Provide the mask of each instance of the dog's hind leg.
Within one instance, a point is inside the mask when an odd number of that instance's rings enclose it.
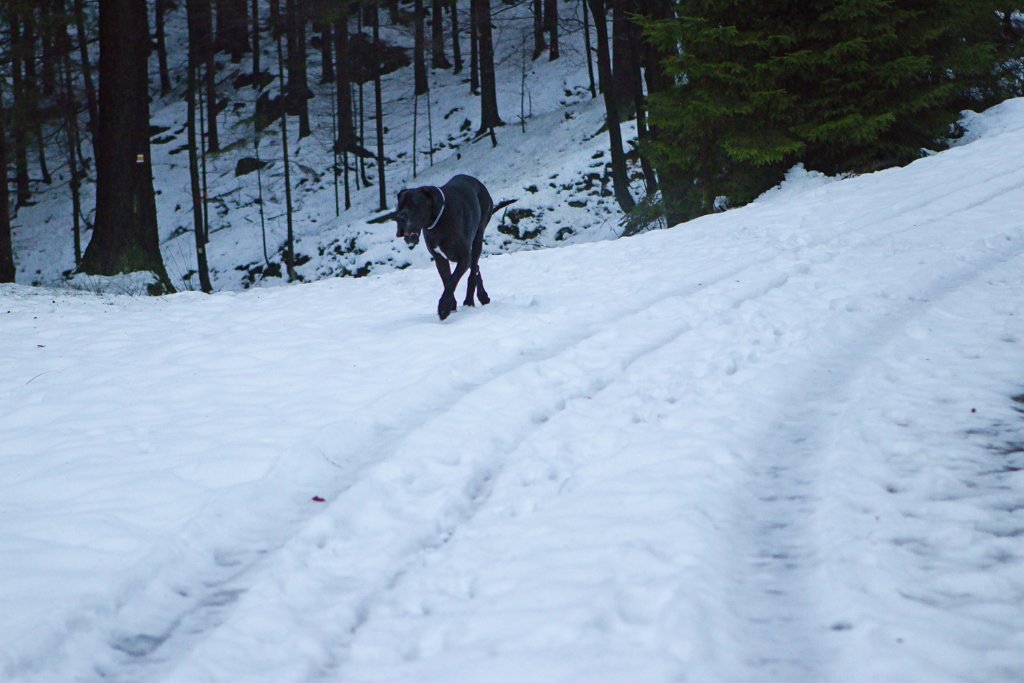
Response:
[[[480,273],[479,266],[475,266],[476,276],[476,294],[477,298],[482,305],[486,305],[490,303],[490,299],[483,285],[482,278]]]
[[[479,270],[477,266],[471,265],[467,279],[467,286],[466,295],[464,301],[464,306],[475,306],[474,298]]]
[[[488,304],[490,299],[485,289],[483,284],[479,266],[479,261],[482,250],[482,244],[483,230],[481,230],[474,241],[472,249],[471,262],[470,286],[467,291],[467,301],[468,305],[473,305],[472,302],[473,289],[475,289],[477,298],[483,306]]]

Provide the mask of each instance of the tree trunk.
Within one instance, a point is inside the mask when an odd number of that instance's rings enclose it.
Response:
[[[452,38],[454,69],[452,73],[459,74],[462,70],[463,66],[463,62],[461,50],[457,0],[450,0],[450,9]]]
[[[11,132],[14,151],[16,198],[16,209],[30,202],[31,195],[28,168],[28,160],[27,147],[28,141],[27,126],[29,118],[28,96],[31,85],[26,83],[23,73],[24,55],[27,51],[21,26],[21,21],[16,9],[12,7],[9,10],[11,67],[13,96],[11,112]]]
[[[639,46],[640,53],[639,60],[643,68],[648,97],[669,90],[674,84],[673,78],[665,72],[664,61],[669,55],[645,40]],[[682,201],[676,195],[677,189],[671,185],[659,183],[667,225],[675,225],[686,219],[676,208]],[[670,19],[674,16],[673,7],[673,0],[653,0],[644,4],[644,15],[651,19]],[[658,140],[659,130],[648,118],[647,139],[652,143]]]
[[[549,35],[549,59],[552,61],[559,59],[558,24],[558,13],[557,0],[544,0],[544,17],[545,29]]]
[[[351,67],[348,47],[349,37],[348,32],[349,8],[340,2],[335,18],[333,36],[336,67],[335,71],[337,128],[338,137],[335,143],[335,147],[338,152],[344,152],[355,146],[355,133],[353,125],[353,118],[350,75]]]
[[[321,52],[321,77],[320,84],[334,83],[335,77],[334,61],[332,54],[333,32],[331,22],[324,21],[319,27],[321,36],[320,46]]]
[[[155,0],[155,16],[156,44],[161,94],[164,95],[168,94],[172,88],[170,79],[166,47],[165,24],[166,0]]]
[[[187,140],[192,201],[194,230],[197,258],[197,267],[202,292],[208,293],[212,291],[209,273],[206,249],[207,239],[203,207],[204,199],[200,186],[198,155],[197,151],[196,118],[197,74],[201,60],[199,51],[202,46],[200,39],[199,13],[196,6],[201,0],[187,0],[187,5],[189,45],[187,71]]]
[[[100,58],[99,127],[97,137],[96,217],[93,235],[83,258],[81,269],[88,273],[106,275],[138,271],[154,272],[167,292],[173,291],[160,254],[150,151],[147,58],[149,49],[146,0],[100,0]]]
[[[216,14],[216,49],[225,51],[230,55],[232,63],[240,63],[243,54],[249,49],[247,22],[247,10],[245,0],[215,0]]]
[[[590,32],[590,27],[588,15],[588,2],[585,0],[582,3],[584,40],[590,92],[593,98],[597,98],[597,94],[595,86],[595,80],[592,61],[592,52]]]
[[[12,233],[11,229],[7,169],[7,149],[5,123],[7,113],[3,106],[3,90],[4,78],[0,74],[0,282],[11,283],[15,281],[16,271],[13,258]]]
[[[290,164],[288,144],[287,121],[287,107],[281,114],[280,120],[286,203],[286,216],[287,232],[285,254],[286,268],[290,282],[296,280],[297,276],[294,267],[295,261],[294,252],[293,211],[290,175]],[[277,36],[278,67],[279,85],[282,97],[286,97],[286,85],[284,75],[284,60],[281,36]],[[289,12],[289,26],[290,28],[292,16]],[[295,0],[289,0],[290,6]],[[289,35],[291,35],[291,29],[289,28]]]
[[[376,131],[378,176],[379,200],[379,212],[387,209],[383,128],[383,119],[382,96],[380,67],[379,62],[374,70],[375,75],[374,84]],[[380,47],[379,28],[379,14],[375,0],[372,27],[373,44],[378,51]]]
[[[627,171],[621,136],[620,121],[613,91],[609,43],[605,6],[605,0],[588,0],[593,15],[597,38],[598,62],[598,71],[606,107],[606,121],[609,134],[613,185],[614,194],[623,212],[628,213],[635,207],[635,203],[629,191]]]
[[[642,169],[644,174],[647,195],[654,195],[658,190],[658,182],[652,165],[647,155],[647,147],[650,142],[647,124],[647,110],[640,70],[640,45],[642,37],[639,27],[633,24],[633,38],[630,42],[632,49],[632,56],[631,63],[636,71],[633,80],[636,121],[639,147],[638,151]]]
[[[414,95],[418,96],[430,91],[426,73],[425,60],[425,41],[423,0],[415,0],[414,7]]]
[[[308,85],[305,32],[307,19],[303,0],[287,0],[286,5],[287,16],[288,58],[288,68],[287,99],[289,113],[299,116],[299,139],[311,135],[308,104],[310,92]]]
[[[647,118],[647,104],[644,94],[642,70],[643,58],[647,43],[640,26],[636,21],[636,15],[644,16],[645,12],[649,15],[656,8],[640,0],[618,0],[617,11],[623,15],[622,29],[626,35],[625,43],[629,51],[627,63],[621,66],[630,70],[628,82],[631,89],[633,111],[636,115],[639,160],[644,174],[647,195],[654,195],[658,190],[658,184],[655,172],[647,154],[650,141]]]
[[[212,153],[219,150],[219,139],[217,123],[216,64],[214,56],[214,46],[213,21],[211,0],[196,0],[196,48],[205,66],[205,91],[207,103],[206,111],[207,137],[207,151]]]
[[[612,46],[613,56],[611,90],[613,92],[620,120],[628,120],[635,112],[635,102],[633,94],[637,86],[635,82],[639,77],[639,67],[634,64],[634,50],[631,43],[635,39],[632,28],[633,24],[627,14],[626,0],[611,0],[607,3],[611,6],[613,15],[613,31]]]
[[[40,11],[41,23],[40,37],[41,45],[41,87],[44,98],[60,96],[57,92],[57,67],[60,63],[56,42],[56,31],[64,25],[58,25],[58,18],[64,22],[63,0],[43,0]]]
[[[92,67],[88,52],[88,40],[85,26],[84,0],[74,0],[74,9],[76,29],[83,81],[86,94],[89,117],[89,131],[92,136],[94,148],[98,128],[98,108],[97,97],[92,76]],[[97,156],[94,149],[94,158]]]
[[[358,113],[354,112],[354,120],[353,124],[354,130],[356,121],[358,122],[357,146],[365,148],[365,102],[364,83],[361,78],[358,84]],[[379,12],[379,6],[376,0],[370,0],[369,7],[366,0],[359,0],[360,6],[357,22],[357,31],[362,35],[364,27],[364,19],[368,15],[371,28],[374,21],[373,12]],[[364,187],[369,187],[370,183],[366,175],[366,159],[361,154],[358,159],[358,173],[356,179],[356,187],[360,190],[360,182]],[[374,41],[374,55],[379,54],[379,45]],[[373,11],[368,13],[368,9]]]
[[[36,69],[36,50],[37,34],[34,13],[34,9],[30,7],[24,16],[25,20],[23,25],[25,54],[23,54],[27,97],[28,113],[37,143],[37,155],[42,182],[49,185],[52,181],[47,165],[42,126],[43,117],[40,108],[40,90],[38,86],[39,81]]]
[[[81,231],[81,200],[80,189],[82,174],[82,169],[78,162],[80,155],[80,136],[77,107],[74,89],[70,54],[71,46],[67,31],[67,17],[62,0],[55,5],[55,10],[61,19],[56,29],[55,46],[60,65],[61,89],[61,96],[67,147],[67,160],[70,176],[69,185],[72,201],[72,232],[75,267],[79,268],[82,258]]]
[[[470,46],[471,50],[470,63],[470,86],[472,95],[478,95],[480,87],[479,78],[479,48],[477,18],[477,4],[479,0],[470,0]]]
[[[532,57],[533,60],[538,59],[543,52],[548,48],[544,37],[545,25],[544,7],[543,0],[532,0],[533,29],[534,47]]]
[[[477,133],[483,133],[503,125],[498,109],[496,93],[496,88],[490,7],[490,0],[476,0],[477,14],[476,18],[479,44],[480,80],[481,92],[481,123]]]
[[[448,61],[444,51],[444,30],[442,6],[442,0],[432,0],[432,37],[431,41],[432,55],[432,68],[451,68],[452,64]]]
[[[260,72],[260,44],[259,37],[260,33],[259,12],[259,0],[252,0],[251,12],[252,16],[252,73],[254,77],[253,84],[253,88],[259,88],[256,77]]]

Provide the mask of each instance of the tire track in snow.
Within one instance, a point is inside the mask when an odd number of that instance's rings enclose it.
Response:
[[[739,547],[734,563],[733,583],[744,588],[741,595],[759,597],[754,600],[740,600],[733,606],[744,652],[738,665],[725,679],[786,682],[842,680],[842,675],[829,669],[828,663],[836,659],[841,634],[851,627],[845,622],[828,623],[813,600],[822,593],[813,589],[822,581],[822,556],[810,541],[809,525],[820,509],[819,481],[830,474],[821,469],[820,454],[828,445],[830,430],[842,413],[854,379],[887,343],[937,306],[941,300],[985,276],[990,270],[1020,257],[1024,250],[1023,240],[1017,239],[1010,250],[975,257],[967,266],[948,273],[938,273],[924,286],[903,291],[908,303],[884,310],[851,332],[829,340],[802,377],[794,380],[793,386],[814,389],[781,397],[780,404],[788,407],[768,422],[756,449],[748,454],[748,482],[735,500],[739,505],[733,525],[733,537],[752,539],[752,544]],[[986,193],[984,199],[971,203],[969,209],[1006,198],[1005,189]]]
[[[495,478],[502,471],[499,467],[480,467],[472,471],[463,481],[464,498],[453,506],[462,510],[425,539],[418,548],[412,548],[406,556],[406,564],[413,563],[423,554],[425,548],[436,547],[457,530],[459,524],[471,518],[484,503]],[[540,354],[534,354],[524,362],[509,363],[478,383],[462,387],[474,401],[479,400],[485,389],[503,378],[513,377],[528,366],[549,361],[556,367],[562,364],[566,351],[586,345],[587,341],[599,338],[604,327],[611,323],[609,318],[601,323],[591,324],[589,333],[566,342],[564,337]],[[275,553],[281,546],[272,545],[258,549],[249,560],[243,559],[218,575],[224,579],[216,578],[208,582],[214,590],[206,595],[199,607],[205,609],[204,603],[210,603],[210,613],[222,611],[233,601],[230,597],[225,598],[228,604],[219,604],[225,585],[236,586],[244,584],[243,579],[252,568],[262,563],[262,558]],[[472,414],[470,407],[464,407],[461,416],[454,410],[439,416],[432,413],[424,415],[424,421],[414,420],[408,428],[399,429],[389,441],[395,446],[387,446],[383,449],[386,454],[394,450],[411,449],[417,438],[417,434],[465,415]],[[736,276],[764,268],[768,271],[787,259],[771,257],[745,264],[723,275],[716,280],[705,282],[701,290],[707,290],[717,285],[730,282]],[[661,344],[668,343],[670,339],[654,340],[633,359],[621,357],[620,373],[638,358],[659,348]],[[216,628],[217,624],[205,623],[205,616],[199,613],[196,619],[198,631],[188,636],[196,641],[208,634],[211,628]],[[827,237],[802,247],[805,257],[808,252],[846,238],[841,235]],[[785,285],[787,276],[774,274],[769,277],[769,281],[760,287],[763,294]],[[599,391],[613,381],[613,376],[603,386],[600,382],[582,387],[583,394],[572,394],[561,400],[561,407],[574,396]],[[149,641],[144,640],[120,641],[127,651],[134,649],[132,643],[143,645],[138,652],[143,656],[150,654]],[[498,441],[497,449],[509,449],[528,437],[528,432],[516,437]],[[649,311],[663,303],[660,296],[647,300],[639,315]],[[384,460],[382,458],[356,464],[361,472],[375,467]],[[741,305],[748,299],[758,296],[756,287],[747,294],[733,301],[733,307]],[[700,290],[688,288],[674,299],[681,302]],[[536,420],[548,419],[561,408],[556,403],[552,413],[535,415]],[[349,487],[358,485],[359,480],[347,482],[337,493],[342,496]],[[399,580],[404,570],[398,570],[390,582],[390,586]],[[301,516],[292,525],[292,530],[307,518]],[[677,328],[675,335],[684,334],[689,328],[683,327]],[[368,600],[362,613],[366,614],[372,605],[372,600]],[[854,243],[866,241],[870,235],[861,235]],[[286,545],[290,532],[281,538],[281,543]],[[610,324],[626,325],[628,319]],[[801,272],[799,267],[792,271],[795,275]],[[880,230],[875,230],[879,235],[888,234]],[[187,643],[182,649],[187,651],[189,647]],[[230,587],[229,591],[243,590]],[[551,388],[558,383],[546,385]],[[159,647],[163,641],[154,643]],[[986,180],[976,184],[981,186]],[[172,626],[171,635],[175,632]]]
[[[346,646],[372,612],[375,604],[432,550],[441,546],[483,507],[507,457],[535,428],[560,412],[572,399],[597,395],[639,359],[658,350],[720,311],[699,310],[695,316],[681,316],[677,307],[722,282],[735,291],[727,298],[730,309],[784,285],[789,276],[763,266],[775,259],[768,258],[727,271],[716,280],[686,288],[674,297],[656,297],[650,304],[565,347],[528,360],[466,392],[462,398],[405,435],[394,452],[374,465],[351,488],[274,556],[270,574],[281,578],[301,575],[306,590],[293,590],[264,576],[257,589],[242,597],[236,614],[198,645],[196,655],[171,674],[170,680],[215,680],[217,676],[203,676],[216,665],[224,675],[233,671],[249,672],[254,680],[299,681],[328,677],[343,667]],[[318,633],[316,645],[306,646],[318,654],[303,663],[275,661],[281,652],[268,644],[280,642],[285,633]],[[246,628],[247,615],[262,603],[269,608],[288,607],[275,613],[275,625],[263,634]],[[452,433],[451,424],[468,425],[456,442],[438,450],[437,434]],[[354,557],[373,558],[375,566],[354,571],[347,560]],[[253,652],[268,655],[253,669]],[[647,328],[657,331],[652,337],[636,334]],[[745,277],[753,268],[760,277]],[[227,634],[236,623],[238,632]],[[743,284],[734,286],[739,275]]]
[[[232,547],[215,551],[212,556],[186,559],[195,568],[181,573],[180,567],[170,567],[171,577],[165,581],[178,588],[171,595],[159,584],[136,598],[133,604],[117,608],[125,615],[110,626],[106,639],[112,652],[92,665],[94,673],[106,680],[153,680],[159,678],[229,618],[236,602],[245,596],[253,577],[306,525],[317,525],[316,516],[311,523],[307,506],[291,502],[275,512],[288,520],[272,528],[249,528]],[[625,311],[617,310],[611,317],[589,324],[585,332],[562,335],[545,348],[496,367],[478,381],[459,385],[437,400],[452,407],[440,415],[432,406],[372,426],[384,431],[349,443],[345,453],[324,451],[324,458],[334,466],[344,468],[343,474],[324,489],[329,500],[337,500],[360,481],[360,476],[384,462],[397,451],[410,448],[419,434],[446,422],[467,420],[483,392],[498,381],[517,386],[516,376],[524,370],[563,366],[566,353],[579,348],[604,349],[607,327],[638,319],[664,303],[664,295],[648,295],[639,310],[622,317]],[[496,473],[486,466],[472,471],[462,485],[466,496],[465,509],[471,511],[482,505]],[[537,424],[548,419],[574,397],[598,391],[608,382],[592,378],[573,393],[557,399],[549,412],[532,410],[530,419]],[[672,299],[680,299],[720,282],[729,282],[752,267],[762,266],[766,258],[718,272],[717,277],[698,286],[687,286]],[[439,532],[435,541],[423,540],[416,555],[443,543],[455,527]],[[547,387],[559,386],[565,379],[552,374]],[[152,623],[151,614],[171,614],[161,623]],[[186,548],[178,552],[186,558],[203,548]],[[639,343],[640,355],[658,347]],[[267,495],[272,497],[273,477],[267,477]],[[502,442],[508,450],[514,449],[515,440]],[[148,616],[138,619],[131,616],[134,610]],[[632,361],[622,357],[620,371]],[[581,371],[576,379],[585,378],[588,371]],[[480,416],[478,421],[487,425],[487,416]],[[392,584],[402,575],[397,571]]]

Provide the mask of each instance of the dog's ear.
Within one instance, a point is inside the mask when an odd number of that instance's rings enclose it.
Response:
[[[404,194],[409,191],[407,189],[403,189],[398,192],[397,199],[397,203],[401,203]]]
[[[434,196],[429,187],[421,187],[416,189],[424,195],[428,203],[427,205],[433,209],[434,205]]]

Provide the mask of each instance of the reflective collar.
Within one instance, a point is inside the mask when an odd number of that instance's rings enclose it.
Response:
[[[442,201],[442,205],[441,209],[431,225],[424,230],[428,231],[436,227],[440,219],[443,214],[446,204],[446,199],[443,192],[440,187],[434,187],[440,193]]]

